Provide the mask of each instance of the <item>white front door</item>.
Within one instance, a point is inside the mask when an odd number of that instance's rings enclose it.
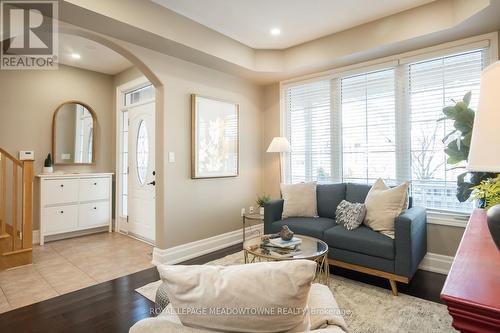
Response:
[[[129,129],[128,130],[128,161],[129,165],[128,180],[128,231],[129,233],[152,243],[155,241],[155,105],[152,101],[151,103],[144,104],[128,108]]]

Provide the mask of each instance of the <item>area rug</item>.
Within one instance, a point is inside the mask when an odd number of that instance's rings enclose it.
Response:
[[[337,276],[330,275],[330,288],[340,307],[346,313],[345,317],[350,333],[401,333],[412,332],[427,333],[456,332],[451,325],[452,320],[447,311],[446,306],[403,294],[396,297],[388,290]],[[208,263],[214,265],[231,265],[243,263],[243,252],[239,252]],[[157,281],[136,289],[137,292],[154,302],[156,291],[162,281]]]

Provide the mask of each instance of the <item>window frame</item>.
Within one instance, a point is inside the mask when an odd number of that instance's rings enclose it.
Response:
[[[463,39],[413,51],[402,53],[357,64],[338,68],[323,72],[291,79],[280,82],[280,135],[288,137],[287,126],[289,121],[285,98],[287,88],[294,86],[322,80],[330,80],[331,94],[331,136],[332,154],[331,161],[333,182],[342,181],[342,136],[341,131],[342,123],[339,93],[341,78],[349,76],[391,68],[395,68],[396,123],[396,180],[401,181],[411,178],[411,163],[407,163],[411,158],[411,144],[410,135],[406,134],[410,132],[411,124],[410,120],[411,114],[407,96],[409,92],[409,83],[407,69],[410,63],[427,60],[448,55],[480,49],[486,49],[488,59],[490,64],[498,59],[498,32],[491,33]],[[445,211],[429,208],[429,223],[457,226],[466,226],[468,213]],[[289,174],[290,153],[285,153],[282,168],[285,182],[290,181]]]

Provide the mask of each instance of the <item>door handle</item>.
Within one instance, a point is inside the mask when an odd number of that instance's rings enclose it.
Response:
[[[147,183],[147,185],[151,185],[155,186],[155,184],[156,184],[154,180],[151,182]]]

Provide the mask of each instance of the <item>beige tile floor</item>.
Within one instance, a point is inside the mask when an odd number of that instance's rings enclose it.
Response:
[[[0,271],[0,313],[44,300],[142,270],[152,267],[151,260],[152,246],[118,233],[102,233],[46,243],[44,246],[33,246],[33,264],[2,271]]]

